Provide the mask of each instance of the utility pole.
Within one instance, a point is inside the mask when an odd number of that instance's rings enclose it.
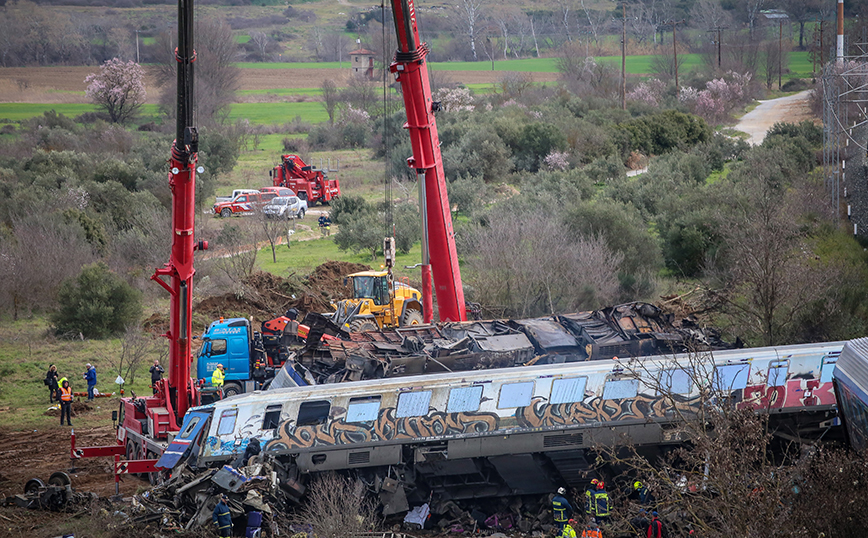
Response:
[[[135,30],[136,36],[136,57],[137,59],[135,63],[140,64],[139,43],[139,30],[137,29]]]
[[[823,69],[824,63],[824,52],[823,54],[824,46],[824,37],[823,33],[824,29],[824,20],[820,20],[820,43],[819,47],[820,51],[820,69]]]
[[[729,27],[719,27],[719,26],[711,29],[712,32],[716,32],[717,36],[715,44],[717,45],[717,55],[718,69],[721,69],[722,62],[721,59],[721,40],[722,42],[721,31],[722,29],[726,29]]]
[[[626,4],[622,2],[622,53],[621,86],[621,106],[622,110],[626,110]]]
[[[779,91],[782,87],[782,29],[783,22],[781,19],[779,22],[779,56],[778,60],[779,66],[778,64],[779,76]]]
[[[686,21],[682,20],[680,21],[673,21],[671,22],[673,29],[673,56],[674,62],[675,84],[675,93],[677,98],[679,91],[678,63],[677,58],[677,24],[683,23]]]

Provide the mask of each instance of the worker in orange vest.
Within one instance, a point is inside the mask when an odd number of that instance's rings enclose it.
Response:
[[[63,424],[64,414],[67,420],[67,425],[71,426],[71,421],[70,417],[71,413],[71,406],[73,399],[73,393],[68,380],[64,378],[60,388],[60,402],[61,408],[60,421],[61,427]]]

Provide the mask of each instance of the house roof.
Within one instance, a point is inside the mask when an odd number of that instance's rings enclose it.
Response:
[[[352,55],[375,55],[375,53],[369,50],[362,48],[361,48],[354,51],[351,51],[347,54]]]

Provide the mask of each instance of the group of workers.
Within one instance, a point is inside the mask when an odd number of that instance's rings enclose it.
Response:
[[[560,487],[552,499],[552,508],[554,521],[558,528],[557,538],[602,538],[601,524],[608,522],[610,515],[611,503],[603,480],[593,479],[584,494],[584,514],[587,521],[583,528],[574,516],[578,514],[566,497],[566,488]],[[656,511],[652,511],[648,520],[647,511],[642,509],[637,517],[633,518],[630,522],[637,536],[644,538],[667,538],[667,530]],[[651,504],[651,496],[647,487],[643,485],[641,481],[635,481],[632,486],[627,492],[627,496],[636,498],[643,505]]]
[[[67,425],[71,426],[71,409],[74,396],[70,383],[67,377],[61,377],[55,364],[51,364],[47,372],[43,383],[49,388],[49,393],[50,403],[58,402],[60,405],[60,424],[63,425],[65,417]],[[81,375],[87,384],[87,388],[88,400],[93,400],[95,396],[97,379],[95,367],[89,363],[86,366],[86,371]]]

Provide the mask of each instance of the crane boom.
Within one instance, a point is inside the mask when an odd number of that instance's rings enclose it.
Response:
[[[409,131],[413,154],[408,160],[408,165],[415,170],[419,177],[424,200],[422,211],[424,224],[422,269],[424,322],[432,322],[431,272],[435,285],[440,321],[466,321],[466,310],[444,172],[435,118],[436,105],[432,99],[425,58],[429,51],[427,44],[420,43],[413,0],[391,0],[399,48],[389,68],[401,85],[407,117],[406,127]]]

